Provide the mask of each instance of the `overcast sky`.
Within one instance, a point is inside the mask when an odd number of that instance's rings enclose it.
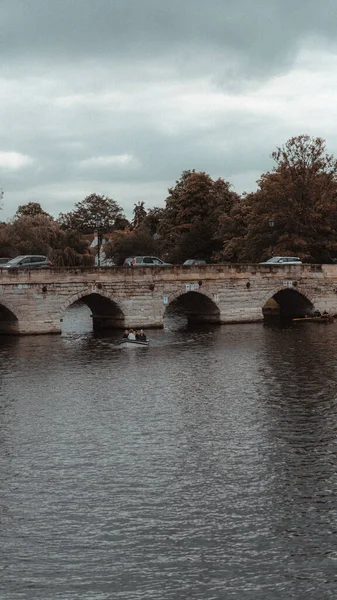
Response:
[[[168,189],[185,169],[204,170],[212,176],[229,180],[237,192],[255,190],[258,176],[272,167],[271,152],[290,137],[304,133],[325,138],[329,152],[337,155],[337,0],[126,0],[0,0],[0,85],[0,186],[4,191],[4,205],[0,219],[7,219],[14,214],[19,204],[37,200],[52,215],[71,210],[76,202],[93,192],[105,194],[115,198],[130,218],[134,203],[144,200],[146,207],[163,206]]]

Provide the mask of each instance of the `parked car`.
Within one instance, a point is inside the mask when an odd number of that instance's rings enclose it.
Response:
[[[169,263],[166,263],[160,259],[156,257],[150,256],[138,256],[136,257],[130,257],[126,259],[125,260],[123,264],[125,266],[130,266],[134,267],[143,266],[170,266]]]
[[[134,258],[135,257],[129,257],[125,259],[123,263],[123,266],[127,266],[131,267],[132,266],[132,262]]]
[[[201,259],[188,259],[182,264],[185,265],[205,265],[206,263],[206,261]]]
[[[11,260],[10,258],[0,258],[0,268],[1,268]]]
[[[6,264],[3,267],[3,269],[11,270],[16,269],[25,269],[46,268],[50,268],[54,265],[46,256],[38,255],[23,255],[12,259]]]
[[[259,263],[262,264],[278,264],[282,265],[285,264],[289,265],[289,264],[293,265],[298,264],[302,264],[302,261],[297,257],[293,257],[287,256],[283,257],[277,256],[279,257],[273,257],[266,261]]]

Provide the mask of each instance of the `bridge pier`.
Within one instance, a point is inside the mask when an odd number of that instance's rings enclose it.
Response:
[[[262,308],[258,306],[253,308],[249,307],[239,308],[231,308],[228,310],[222,310],[220,316],[220,320],[221,324],[250,323],[259,322],[263,321],[263,317]]]
[[[61,321],[62,320],[58,319],[55,321],[50,320],[40,321],[21,321],[20,319],[16,333],[16,335],[39,335],[62,334]]]

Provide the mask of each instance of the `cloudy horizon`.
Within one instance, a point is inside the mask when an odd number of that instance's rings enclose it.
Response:
[[[304,134],[326,138],[328,152],[337,155],[336,82],[337,49],[335,39],[337,11],[332,0],[325,0],[319,5],[312,0],[296,4],[289,0],[212,0],[207,3],[197,0],[171,0],[169,4],[155,0],[60,0],[56,3],[40,0],[4,0],[0,5],[2,30],[1,97],[0,187],[4,192],[4,204],[0,220],[11,218],[19,205],[34,201],[55,216],[73,209],[74,204],[93,192],[113,197],[130,218],[135,202],[144,201],[147,208],[164,205],[167,191],[184,170],[197,169],[229,181],[238,193],[254,191],[260,175],[273,167],[271,153],[293,136]]]

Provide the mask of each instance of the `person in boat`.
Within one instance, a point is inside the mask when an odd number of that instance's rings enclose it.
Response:
[[[143,330],[144,329],[141,329],[139,334],[138,339],[139,341],[146,342],[147,340],[147,338]]]
[[[322,316],[320,311],[319,310],[315,310],[313,313],[313,317],[320,317]]]
[[[137,329],[135,332],[136,341],[137,340],[139,340],[139,333]]]
[[[123,339],[127,339],[129,334],[129,330],[127,328],[124,332],[123,337]]]
[[[128,336],[128,339],[133,341],[137,340],[136,339],[135,333],[133,329],[130,329]]]

